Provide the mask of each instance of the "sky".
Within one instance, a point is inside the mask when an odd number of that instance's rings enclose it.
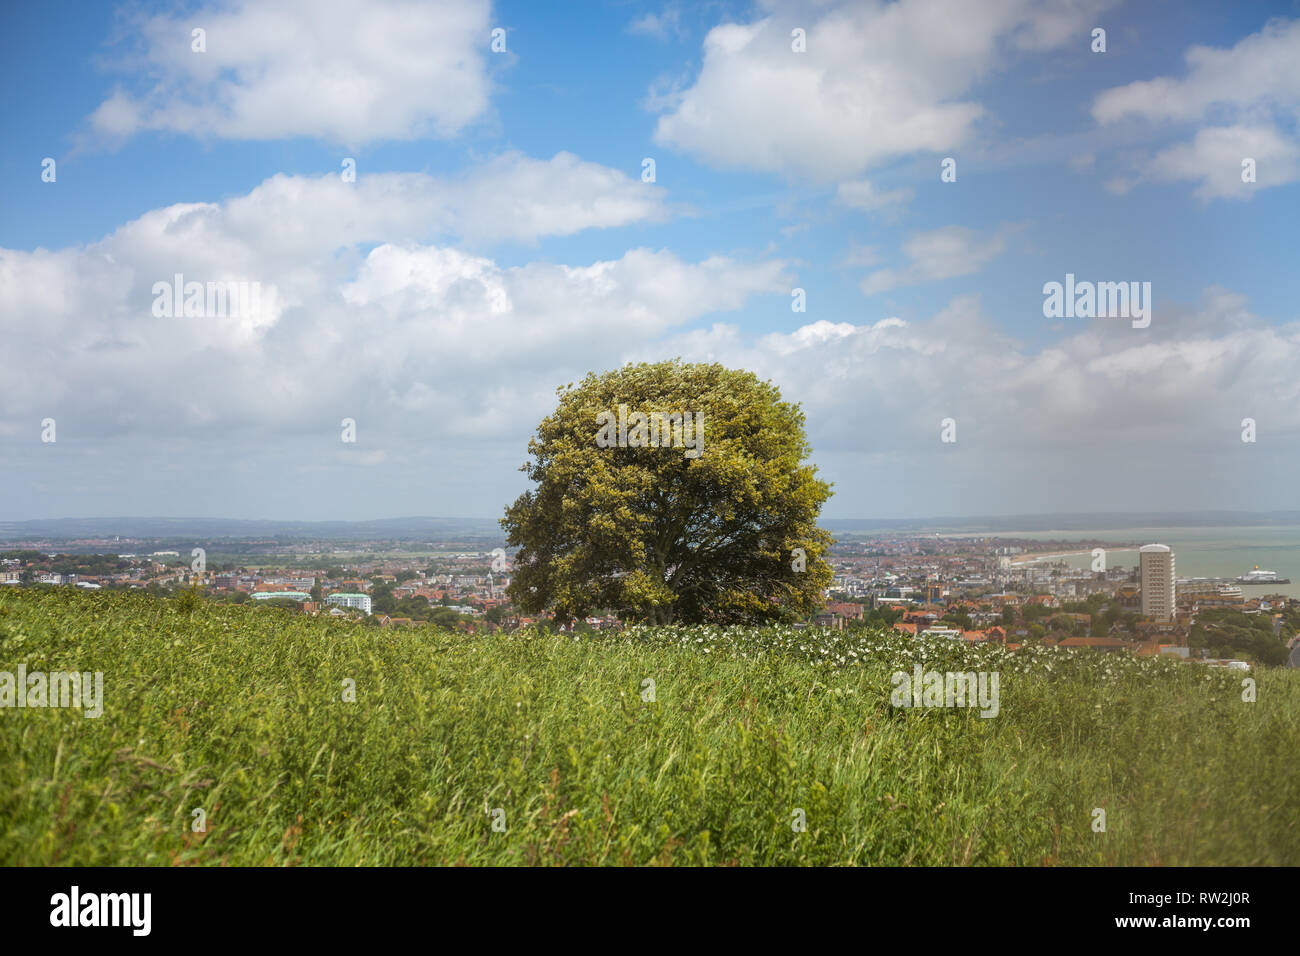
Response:
[[[626,363],[679,357],[752,370],[805,411],[812,462],[834,487],[827,519],[1113,511],[1275,510],[1300,507],[1300,4],[1081,0],[513,3],[344,0],[119,5],[54,1],[0,10],[0,518],[135,515],[348,520],[414,515],[494,517],[525,488],[526,442],[563,385]],[[1066,279],[1149,290],[1149,316],[1049,314],[1047,288]],[[164,301],[176,275],[189,284],[244,283],[246,303]]]

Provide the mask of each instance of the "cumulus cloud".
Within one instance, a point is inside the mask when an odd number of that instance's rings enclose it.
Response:
[[[820,321],[789,331],[747,340],[735,326],[720,323],[705,331],[676,334],[644,351],[647,358],[664,353],[750,368],[804,406],[815,461],[837,486],[828,513],[838,517],[1098,511],[1290,507],[1286,475],[1294,474],[1300,427],[1300,382],[1292,372],[1300,355],[1300,322],[1276,327],[1249,312],[1244,296],[1211,286],[1195,305],[1164,307],[1148,330],[1134,330],[1123,320],[1080,321],[1050,345],[1032,347],[1002,332],[977,295],[960,295],[930,319],[909,321],[893,317],[857,324]],[[1256,446],[1240,441],[1240,419],[1255,418],[1263,436]],[[940,442],[941,420],[950,417],[957,422],[957,443]]]
[[[163,14],[142,18],[134,27],[142,48],[119,62],[128,77],[90,116],[92,129],[113,137],[128,137],[146,130],[163,130],[207,139],[270,140],[305,136],[350,146],[378,140],[453,136],[486,112],[491,88],[486,72],[490,4],[485,0],[418,2],[411,0],[288,0],[274,5],[238,0],[232,4],[210,4],[185,14]],[[204,30],[205,52],[193,51],[192,30]]]
[[[604,365],[622,336],[647,337],[711,312],[735,310],[756,294],[787,293],[792,281],[780,260],[743,262],[717,256],[690,263],[667,251],[632,249],[618,257],[575,265],[540,262],[508,267],[446,240],[459,231],[518,239],[651,218],[661,209],[650,188],[564,155],[548,163],[512,156],[464,179],[445,181],[417,174],[364,174],[352,185],[333,175],[316,178],[277,176],[226,202],[179,204],[151,211],[89,246],[49,251],[0,250],[0,331],[6,339],[0,400],[7,425],[59,409],[101,434],[143,430],[153,434],[262,427],[293,432],[319,427],[322,407],[344,409],[398,431],[397,413],[457,410],[457,422],[514,421],[503,410],[554,389],[554,368],[575,361]],[[253,315],[208,306],[201,290],[225,282],[253,283],[261,290]],[[169,290],[175,278],[201,284],[196,315],[157,313],[158,284]],[[501,407],[484,418],[482,406],[491,399]]]
[[[1199,128],[1191,140],[1159,151],[1139,164],[1128,177],[1118,177],[1115,187],[1118,191],[1144,180],[1194,182],[1199,198],[1250,198],[1257,190],[1300,180],[1300,143],[1296,134],[1296,120],[1300,113],[1300,73],[1294,66],[1300,59],[1300,21],[1278,19],[1226,49],[1195,45],[1184,54],[1187,67],[1184,77],[1158,77],[1107,90],[1097,96],[1091,109],[1094,120],[1103,125],[1131,122],[1181,124],[1212,123]],[[1242,160],[1255,159],[1255,183],[1242,182]]]
[[[122,241],[131,245],[136,255],[171,255],[176,238],[184,241],[182,248],[207,250],[206,256],[233,269],[252,269],[255,263],[288,264],[363,242],[408,241],[450,237],[485,242],[502,240],[531,241],[548,236],[565,236],[584,230],[664,220],[669,214],[662,188],[564,152],[544,161],[509,152],[452,178],[418,173],[366,173],[363,166],[354,183],[344,182],[337,172],[314,177],[277,174],[247,193],[222,203],[179,204],[150,212],[123,227]]]
[[[95,513],[109,499],[117,511],[228,513],[232,501],[263,502],[267,515],[321,517],[317,503],[304,515],[299,482],[325,482],[341,516],[399,513],[493,514],[519,489],[517,471],[528,435],[553,404],[555,386],[628,361],[676,356],[752,369],[804,405],[815,460],[840,487],[831,515],[942,514],[1061,509],[1062,499],[1081,510],[1224,506],[1225,487],[1261,487],[1259,476],[1292,473],[1300,422],[1300,323],[1275,327],[1252,315],[1242,295],[1212,287],[1196,307],[1161,309],[1148,330],[1112,320],[1081,321],[1049,345],[1031,347],[1001,332],[977,296],[961,295],[930,319],[823,320],[758,335],[725,320],[700,328],[702,318],[743,309],[765,294],[785,298],[794,278],[781,260],[685,259],[665,250],[637,249],[595,262],[506,264],[448,243],[376,236],[375,230],[417,231],[402,215],[407,193],[381,189],[373,220],[352,223],[353,209],[313,222],[316,180],[288,180],[224,203],[177,206],[151,212],[89,247],[0,252],[0,425],[10,457],[10,504],[29,513]],[[204,279],[216,268],[244,269],[278,291],[274,320],[247,329],[221,316],[161,319],[150,314],[151,283],[176,271]],[[1238,440],[1238,422],[1256,417],[1263,437],[1257,454]],[[41,446],[34,429],[46,415],[59,420],[59,445]],[[918,263],[946,243],[925,233],[907,248]],[[344,416],[357,420],[358,445],[342,445],[337,430]],[[979,245],[968,233],[938,230],[959,253]],[[956,446],[939,442],[939,422],[949,416],[959,423]],[[286,245],[275,220],[301,218],[304,224]],[[955,254],[939,274],[959,267]]]
[[[969,96],[975,82],[1000,66],[1003,56],[1017,50],[1038,51],[1054,48],[1079,32],[1109,0],[1063,0],[1046,3],[1015,0],[977,4],[939,0],[856,0],[844,3],[801,2],[765,4],[768,14],[750,23],[725,23],[711,30],[704,41],[703,63],[693,84],[662,104],[669,107],[656,126],[655,142],[690,152],[715,165],[797,175],[824,181],[844,180],[882,162],[914,152],[948,150],[968,142],[985,110]],[[792,30],[806,32],[806,52],[792,50]]]
[[[913,235],[903,243],[902,251],[910,261],[908,265],[900,269],[885,268],[869,275],[859,284],[863,294],[872,295],[898,287],[974,274],[1006,250],[1005,234],[985,235],[966,227],[953,225]]]
[[[1250,107],[1266,97],[1284,105],[1300,102],[1300,78],[1293,66],[1300,54],[1300,21],[1276,20],[1227,49],[1199,45],[1189,48],[1184,55],[1188,70],[1183,78],[1164,77],[1132,83],[1098,94],[1091,112],[1098,122],[1107,123],[1127,118],[1161,121],[1194,121],[1203,118],[1212,106],[1223,104],[1238,108]]]
[[[840,204],[866,212],[877,212],[891,207],[905,205],[913,199],[914,191],[908,187],[895,190],[881,190],[868,179],[840,183],[837,188],[836,199]]]
[[[1019,455],[1076,446],[1079,457],[1100,454],[1099,465],[1113,464],[1123,454],[1143,455],[1132,440],[1158,427],[1164,450],[1202,447],[1209,429],[1219,433],[1226,452],[1239,443],[1238,420],[1251,409],[1281,443],[1300,434],[1300,383],[1290,369],[1300,355],[1300,321],[1277,327],[1250,313],[1244,296],[1210,286],[1195,305],[1166,307],[1148,329],[1133,329],[1124,319],[1079,320],[1063,339],[1035,348],[1001,331],[977,294],[961,294],[931,318],[911,322],[895,316],[860,324],[821,320],[793,330],[746,339],[735,327],[721,323],[706,331],[675,334],[645,352],[670,351],[701,360],[705,354],[755,370],[804,403],[818,448],[925,453],[937,451],[939,412],[979,426],[982,444],[991,452]],[[871,410],[867,434],[840,426],[866,409]]]
[[[1190,142],[1175,145],[1158,152],[1152,157],[1145,177],[1158,181],[1186,181],[1198,183],[1195,194],[1205,200],[1220,198],[1250,198],[1256,190],[1300,180],[1300,143],[1288,138],[1275,127],[1236,125],[1200,129]],[[1243,161],[1249,161],[1255,178],[1251,183],[1243,181]]]

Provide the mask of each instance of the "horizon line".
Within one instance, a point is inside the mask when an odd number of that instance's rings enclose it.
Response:
[[[1300,509],[1241,510],[1231,509],[1156,511],[1062,511],[928,515],[852,517],[820,517],[818,522],[937,522],[1064,518],[1134,518],[1259,517],[1288,516],[1300,518]],[[500,518],[482,515],[407,515],[361,518],[232,517],[211,515],[120,515],[65,515],[54,517],[16,518],[0,518],[0,527],[18,525],[70,522],[131,522],[148,521],[171,522],[217,522],[275,524],[340,524],[357,525],[411,521],[472,522],[498,522]]]

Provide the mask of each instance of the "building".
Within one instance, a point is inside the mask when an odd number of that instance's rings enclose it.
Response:
[[[1138,609],[1140,606],[1140,598],[1141,592],[1139,586],[1134,584],[1123,584],[1116,589],[1115,594],[1116,600],[1122,608],[1129,609]]]
[[[327,596],[326,603],[339,607],[358,609],[367,615],[372,614],[372,600],[370,596],[361,593],[337,592]]]
[[[1141,599],[1141,615],[1156,621],[1168,622],[1174,620],[1176,592],[1175,561],[1173,552],[1169,547],[1161,544],[1150,544],[1139,548]]]
[[[963,635],[963,631],[956,628],[941,626],[931,626],[920,632],[920,636],[935,638],[962,639]]]
[[[266,600],[278,598],[284,598],[300,602],[310,601],[311,595],[305,592],[291,591],[263,591],[261,592],[255,592],[250,595],[251,600]]]
[[[1135,645],[1131,642],[1117,638],[1101,637],[1069,637],[1059,642],[1056,646],[1066,648],[1085,648],[1107,652],[1125,651],[1135,649]]]
[[[847,620],[863,620],[865,609],[863,605],[852,603],[832,603],[827,605],[827,610],[836,615]]]

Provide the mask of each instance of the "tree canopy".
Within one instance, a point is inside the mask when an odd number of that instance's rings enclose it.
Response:
[[[653,623],[690,622],[754,623],[802,616],[817,609],[833,574],[823,557],[832,539],[815,521],[831,490],[803,460],[809,455],[802,412],[754,374],[717,365],[668,361],[628,366],[558,388],[558,408],[541,422],[527,449],[533,459],[520,468],[537,485],[519,497],[502,520],[510,545],[518,548],[508,596],[525,613],[551,612],[560,622],[580,618],[596,610],[613,609],[627,619]]]

